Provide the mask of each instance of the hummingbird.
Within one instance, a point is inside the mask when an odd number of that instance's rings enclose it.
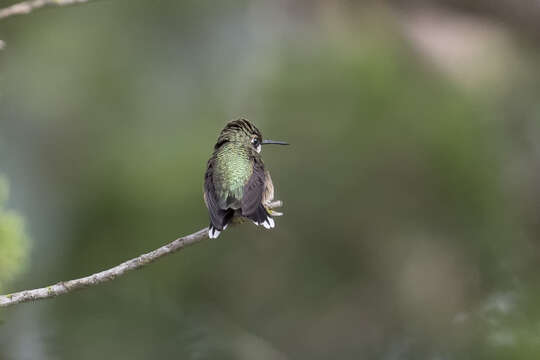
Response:
[[[286,142],[263,139],[261,132],[249,121],[245,119],[238,119],[227,123],[221,132],[214,147],[213,153],[208,161],[204,182],[204,200],[209,212],[210,223],[208,233],[210,239],[217,238],[235,216],[249,219],[257,225],[263,225],[266,229],[275,228],[275,223],[267,206],[274,198],[274,187],[269,172],[265,167],[260,153],[263,145],[269,144],[288,145]]]

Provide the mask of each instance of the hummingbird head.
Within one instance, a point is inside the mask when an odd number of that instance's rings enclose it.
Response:
[[[288,143],[282,141],[264,140],[259,129],[254,126],[251,122],[246,119],[240,119],[229,122],[221,132],[215,146],[216,150],[226,143],[234,143],[243,146],[250,147],[259,153],[261,153],[262,145],[269,144],[288,145]]]

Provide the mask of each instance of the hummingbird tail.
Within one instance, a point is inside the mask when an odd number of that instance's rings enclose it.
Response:
[[[266,229],[270,229],[275,227],[275,222],[264,206],[261,203],[257,208],[255,212],[251,214],[244,214],[244,216],[253,221],[256,226],[261,225],[265,227]]]
[[[221,231],[218,230],[211,225],[209,226],[208,235],[210,239],[215,239],[220,235]]]
[[[210,222],[208,233],[210,239],[214,239],[218,237],[222,231],[226,229],[229,223],[234,215],[234,209],[228,209],[220,212],[218,216],[211,217]]]

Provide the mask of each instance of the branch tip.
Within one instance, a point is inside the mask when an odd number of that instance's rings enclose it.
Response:
[[[57,282],[56,284],[40,288],[29,290],[25,290],[5,295],[0,295],[0,308],[27,302],[51,298],[72,292],[76,290],[96,285],[113,280],[121,276],[130,271],[142,268],[158,259],[181,250],[188,246],[204,240],[208,238],[208,228],[204,228],[196,232],[174,240],[173,241],[154,250],[122,263],[109,269],[84,277],[77,279]],[[283,205],[282,201],[273,201],[266,205],[270,209],[274,209]]]

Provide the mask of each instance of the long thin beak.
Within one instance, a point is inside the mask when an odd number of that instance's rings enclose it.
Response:
[[[281,141],[267,140],[263,140],[262,143],[262,145],[270,144],[285,145],[289,145],[288,143]]]

